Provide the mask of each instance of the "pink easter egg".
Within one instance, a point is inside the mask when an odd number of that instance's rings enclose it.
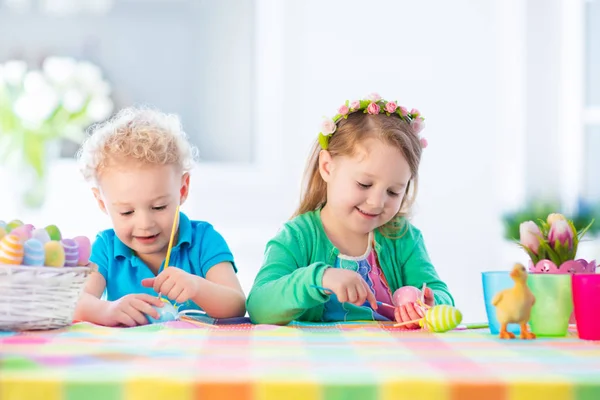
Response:
[[[64,267],[76,267],[79,259],[79,248],[78,243],[71,239],[62,239],[61,242],[64,250],[65,258]]]
[[[72,239],[78,244],[79,248],[79,254],[78,265],[83,266],[87,265],[89,263],[89,259],[91,252],[91,242],[87,237],[83,236],[78,236]]]
[[[417,288],[413,286],[405,286],[400,288],[395,291],[392,297],[393,304],[396,306],[400,306],[406,304],[415,302],[419,299],[421,295],[421,291]]]
[[[35,229],[34,225],[29,224],[25,224],[17,227],[12,230],[11,233],[20,237],[25,241],[31,238],[32,237],[32,233]]]

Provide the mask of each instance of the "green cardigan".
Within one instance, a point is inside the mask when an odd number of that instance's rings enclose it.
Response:
[[[325,269],[333,265],[339,253],[327,237],[323,227],[319,210],[303,214],[286,223],[273,239],[268,242],[265,252],[263,265],[257,275],[247,300],[247,310],[253,323],[286,325],[293,320],[310,321],[321,321],[325,304],[330,296],[310,286],[322,284],[322,279]],[[403,286],[421,287],[425,283],[433,290],[436,304],[455,304],[445,283],[441,281],[429,259],[421,233],[407,221],[407,229],[403,229],[404,234],[399,239],[391,239],[384,236],[378,231],[374,231],[375,247],[380,267],[392,292]]]

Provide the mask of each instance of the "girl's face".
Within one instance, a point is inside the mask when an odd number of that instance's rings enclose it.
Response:
[[[332,216],[336,225],[354,234],[367,234],[390,221],[398,213],[411,176],[410,167],[399,149],[375,138],[368,138],[361,143],[354,156],[338,156],[333,159],[328,151],[320,151],[319,166],[321,175],[327,184],[327,201],[325,206],[328,214]]]
[[[165,255],[167,250],[177,205],[183,204],[187,196],[189,185],[189,175],[181,173],[179,169],[171,165],[151,165],[130,164],[120,167],[110,167],[102,173],[99,182],[99,186],[94,192],[100,208],[110,216],[117,237],[126,245],[133,250],[141,257],[152,255]]]

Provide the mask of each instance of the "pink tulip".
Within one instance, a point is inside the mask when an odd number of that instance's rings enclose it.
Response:
[[[552,223],[548,236],[549,241],[552,247],[555,248],[557,247],[558,243],[564,245],[568,244],[568,249],[571,250],[573,246],[574,233],[566,220],[558,219]]]
[[[538,226],[532,221],[527,221],[520,224],[520,242],[523,246],[527,248],[537,255],[538,253],[540,243],[539,242],[539,238],[543,236]]]

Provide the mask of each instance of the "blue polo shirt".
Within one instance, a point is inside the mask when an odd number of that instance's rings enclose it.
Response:
[[[113,301],[129,294],[146,293],[154,296],[158,295],[153,289],[142,286],[141,281],[146,278],[155,278],[154,274],[138,256],[117,237],[113,229],[108,229],[98,234],[92,246],[90,261],[98,266],[98,271],[106,279],[106,287],[105,294],[107,300]],[[231,262],[237,272],[232,254],[225,240],[209,223],[202,221],[190,221],[185,214],[180,213],[178,242],[172,248],[169,264],[192,274],[205,278],[208,271],[213,266],[222,262]],[[189,301],[180,306],[180,310],[187,309],[200,309],[195,303]],[[158,272],[164,269],[164,260]]]

